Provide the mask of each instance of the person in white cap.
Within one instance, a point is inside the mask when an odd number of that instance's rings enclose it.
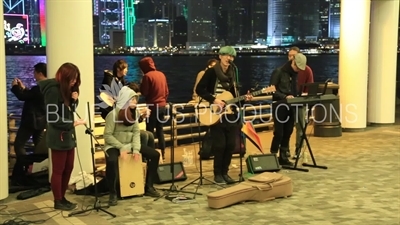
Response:
[[[282,103],[282,100],[292,98],[297,95],[297,73],[302,70],[305,70],[307,59],[303,54],[299,53],[294,55],[293,60],[289,61],[282,66],[274,70],[270,80],[270,85],[274,85],[276,89],[275,93],[273,95],[272,115],[274,120],[274,134],[270,150],[274,154],[278,154],[279,149],[279,161],[280,165],[292,166],[294,164],[289,161],[288,155],[290,138],[294,128],[295,118],[294,108],[291,107],[285,103]]]

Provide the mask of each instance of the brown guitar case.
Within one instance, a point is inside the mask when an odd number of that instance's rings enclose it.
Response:
[[[274,198],[288,197],[292,195],[293,189],[291,178],[278,173],[274,173],[264,172],[234,186],[214,192],[207,194],[208,204],[210,208],[218,209],[233,205],[241,202],[250,201],[256,201],[261,202],[276,199]]]

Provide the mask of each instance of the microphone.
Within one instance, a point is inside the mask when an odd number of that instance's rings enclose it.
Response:
[[[76,110],[77,104],[77,100],[73,100],[72,98],[73,102],[72,100],[71,105],[72,112],[75,112]],[[71,88],[71,93],[76,92],[78,92],[79,88],[78,90],[78,87],[74,86]]]

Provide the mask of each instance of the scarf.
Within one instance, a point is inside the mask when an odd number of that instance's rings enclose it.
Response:
[[[231,66],[228,67],[226,74],[222,71],[222,68],[220,64],[218,64],[213,67],[216,73],[216,75],[221,85],[224,89],[228,90],[232,87],[234,79],[235,79],[235,73],[233,67]]]
[[[125,125],[125,126],[129,126],[133,125],[136,121],[136,109],[132,109],[128,107],[125,108],[120,110],[119,110],[118,114],[118,118],[117,118],[120,124],[121,123]]]

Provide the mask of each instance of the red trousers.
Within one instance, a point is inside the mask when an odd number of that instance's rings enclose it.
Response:
[[[51,149],[52,170],[51,183],[51,187],[53,194],[55,200],[61,200],[64,198],[68,185],[70,178],[74,165],[74,161],[75,149],[67,150],[59,150]]]

